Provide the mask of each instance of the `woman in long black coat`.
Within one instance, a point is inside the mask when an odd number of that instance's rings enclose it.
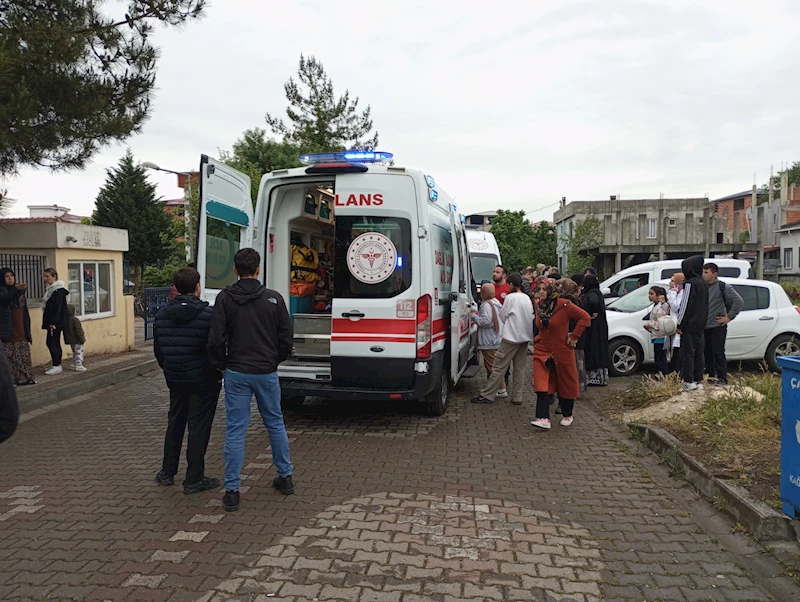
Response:
[[[0,273],[0,338],[2,342],[5,354],[9,362],[15,384],[20,385],[36,384],[32,366],[30,346],[32,342],[31,325],[25,294],[28,285],[16,282],[16,274],[9,268],[1,268]]]
[[[581,299],[581,306],[592,318],[592,325],[585,330],[584,336],[586,337],[584,352],[587,377],[588,386],[608,386],[608,371],[609,363],[608,346],[609,342],[605,303],[604,299],[600,291],[599,281],[595,275],[589,274],[584,276],[583,283],[583,291]]]

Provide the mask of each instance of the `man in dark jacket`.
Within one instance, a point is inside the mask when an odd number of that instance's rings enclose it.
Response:
[[[14,433],[18,425],[19,417],[19,408],[11,372],[5,353],[0,353],[0,443],[9,439]]]
[[[680,306],[677,310],[678,331],[681,336],[681,368],[683,383],[680,391],[689,391],[704,387],[702,383],[704,367],[704,334],[707,322],[709,303],[709,288],[702,275],[704,260],[702,255],[696,255],[684,260],[681,265],[681,270],[685,278],[683,297]]]
[[[288,439],[281,409],[281,394],[277,372],[278,365],[289,357],[292,347],[292,335],[289,315],[284,301],[280,294],[261,285],[257,278],[260,272],[260,254],[253,249],[247,248],[238,251],[234,257],[235,271],[239,278],[237,283],[224,289],[216,298],[209,341],[209,353],[212,362],[218,369],[224,369],[225,397],[227,424],[225,447],[225,490],[223,505],[228,512],[238,510],[240,499],[241,471],[244,460],[245,436],[250,418],[250,403],[254,394],[264,424],[268,431],[273,461],[279,474],[273,481],[273,486],[287,496],[294,492]]]
[[[157,482],[163,485],[172,485],[177,472],[184,434],[188,423],[187,458],[188,465],[183,485],[186,495],[219,488],[219,479],[206,477],[204,471],[204,458],[208,444],[221,386],[221,375],[210,363],[207,348],[212,312],[208,303],[200,299],[200,275],[194,268],[182,268],[175,273],[174,284],[180,294],[159,311],[155,318],[154,333],[154,352],[170,390],[170,402],[162,468],[156,476]]]

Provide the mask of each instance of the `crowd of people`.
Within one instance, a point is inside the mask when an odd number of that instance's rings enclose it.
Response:
[[[534,426],[543,429],[551,429],[550,408],[558,396],[557,413],[562,415],[560,425],[567,427],[573,423],[574,402],[588,386],[604,386],[608,384],[608,328],[605,311],[605,305],[594,268],[588,268],[585,273],[563,278],[556,268],[542,265],[527,267],[519,273],[510,273],[506,267],[499,265],[493,271],[493,282],[482,284],[480,292],[481,303],[476,319],[478,327],[478,345],[487,374],[487,382],[472,403],[491,404],[498,398],[509,397],[506,380],[510,378],[510,402],[518,405],[523,403],[527,355],[532,344],[534,390],[537,396]]]
[[[609,381],[609,333],[605,303],[595,269],[591,267],[568,278],[561,276],[556,268],[539,265],[512,274],[500,264],[494,270],[492,283],[484,283],[480,290],[481,304],[477,315],[478,345],[487,374],[487,383],[472,401],[478,404],[491,404],[499,397],[508,397],[506,380],[510,378],[511,403],[522,404],[527,348],[532,345],[534,391],[536,395],[536,413],[532,425],[542,429],[551,429],[550,408],[558,397],[557,413],[562,415],[561,426],[573,424],[574,401],[590,386],[607,386]],[[680,373],[683,381],[681,392],[703,389],[704,373],[718,385],[727,385],[727,360],[725,354],[727,325],[742,309],[742,297],[718,278],[718,266],[713,263],[705,263],[701,255],[683,260],[680,272],[673,275],[668,290],[661,286],[652,286],[648,292],[652,306],[648,321],[642,326],[650,332],[657,376],[664,376],[672,372]]]

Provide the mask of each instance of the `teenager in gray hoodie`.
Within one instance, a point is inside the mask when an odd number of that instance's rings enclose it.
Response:
[[[710,378],[717,378],[717,385],[727,385],[727,359],[725,353],[725,348],[727,333],[727,324],[735,318],[743,307],[743,299],[733,287],[718,279],[718,266],[713,263],[706,263],[703,267],[703,279],[708,283],[709,289],[708,300],[709,306],[704,335],[705,359],[705,369]]]

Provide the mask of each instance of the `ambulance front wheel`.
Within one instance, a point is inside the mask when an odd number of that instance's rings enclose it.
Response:
[[[430,416],[440,416],[444,414],[447,408],[447,399],[449,392],[449,380],[447,367],[443,366],[436,385],[433,390],[424,397],[423,402],[423,406],[426,414]]]

